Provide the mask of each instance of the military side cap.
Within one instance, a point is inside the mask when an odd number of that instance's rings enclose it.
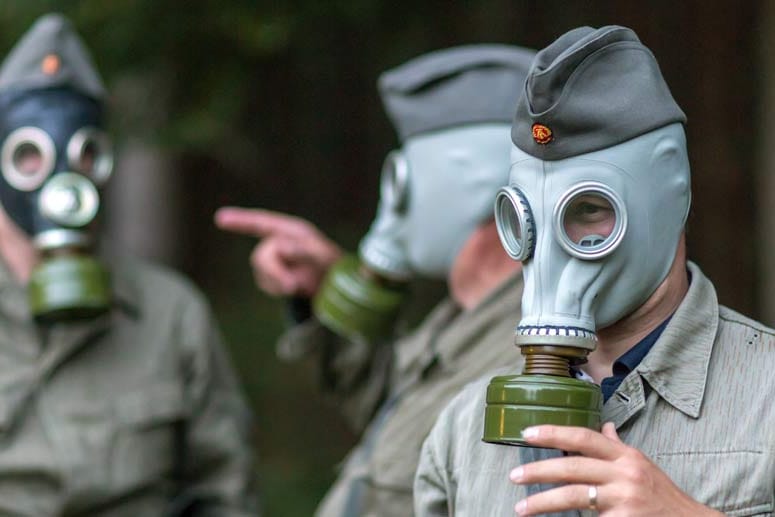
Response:
[[[78,92],[99,100],[105,97],[105,88],[88,52],[69,20],[59,14],[49,14],[41,17],[34,24],[22,37],[10,52],[0,67],[0,92],[9,90],[20,91],[56,87],[69,87]]]
[[[381,75],[378,81],[378,87],[387,113],[402,140],[417,134],[461,125],[494,122],[512,122],[517,99],[535,53],[531,50],[505,45],[484,44],[457,47],[433,52],[416,58]]]
[[[598,28],[582,27],[568,32],[537,54],[524,85],[525,94],[519,98],[511,137],[515,145],[526,153],[545,160],[557,160],[609,147],[670,124],[678,122],[685,123],[686,117],[673,98],[653,55],[632,30],[618,25]]]

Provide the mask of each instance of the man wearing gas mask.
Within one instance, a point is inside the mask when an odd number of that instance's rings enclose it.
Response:
[[[181,277],[156,267],[128,261],[106,265],[93,254],[101,186],[109,179],[113,164],[109,140],[104,131],[104,87],[81,40],[65,17],[50,14],[37,21],[7,56],[0,69],[0,356],[0,431],[4,440],[0,455],[0,515],[222,515],[255,515],[251,453],[248,438],[249,415],[205,298]]]
[[[653,56],[630,29],[612,26],[595,29],[584,27],[569,32],[536,55],[513,123],[510,183],[498,196],[496,218],[504,247],[512,257],[522,260],[525,283],[521,318],[515,336],[526,358],[522,376],[486,378],[467,387],[446,407],[423,446],[415,484],[417,515],[518,515],[598,513],[605,515],[770,515],[773,511],[775,420],[771,398],[775,384],[771,370],[775,355],[774,331],[718,304],[713,285],[695,264],[686,261],[684,228],[690,204],[690,174],[684,131],[685,116],[673,99]],[[533,407],[529,401],[515,411],[511,404],[528,379],[550,379],[554,387],[588,380],[600,385],[603,403],[595,426],[525,425],[525,414],[536,418],[536,423],[551,422],[549,398],[532,392],[546,407]],[[536,375],[527,366],[536,348],[562,343],[542,356],[546,370],[564,360],[565,371]],[[516,419],[524,426],[518,436],[508,434]],[[504,428],[494,430],[488,423],[499,418]],[[483,440],[525,446],[514,448]],[[555,406],[567,405],[569,400],[554,400]]]
[[[331,265],[340,250],[307,222],[262,211],[223,210],[216,217],[222,228],[249,230],[264,238],[255,253],[254,266],[260,285],[285,295],[312,294],[315,317],[297,326],[281,344],[290,350],[320,353],[330,388],[341,398],[354,422],[369,423],[360,443],[350,454],[339,477],[317,511],[319,516],[404,516],[412,514],[412,486],[420,445],[445,401],[470,380],[498,364],[499,358],[514,347],[509,341],[513,326],[506,315],[519,311],[519,266],[503,253],[492,216],[492,198],[507,178],[510,123],[517,95],[534,53],[520,48],[497,45],[475,45],[434,52],[415,59],[380,76],[379,88],[387,111],[400,136],[402,147],[388,155],[383,171],[381,197],[377,217],[360,245],[359,258],[346,257]],[[414,275],[448,279],[450,298],[441,302],[415,332],[389,343],[396,309],[403,303],[403,284]],[[314,269],[329,270],[326,280],[312,281]],[[286,284],[300,289],[276,289]],[[281,274],[274,273],[284,261]],[[381,338],[390,346],[379,346]]]

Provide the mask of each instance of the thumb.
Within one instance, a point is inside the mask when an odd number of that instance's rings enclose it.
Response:
[[[614,423],[610,422],[606,422],[603,426],[601,433],[608,438],[613,440],[618,443],[623,443],[619,437],[615,427]]]
[[[277,244],[277,252],[285,262],[294,263],[304,262],[309,260],[309,254],[301,244],[295,240],[285,238],[287,239],[281,239]]]

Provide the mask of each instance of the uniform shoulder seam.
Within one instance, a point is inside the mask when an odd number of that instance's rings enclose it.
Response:
[[[719,318],[725,322],[744,326],[758,331],[771,337],[775,338],[775,330],[759,322],[745,316],[725,306],[719,306]]]

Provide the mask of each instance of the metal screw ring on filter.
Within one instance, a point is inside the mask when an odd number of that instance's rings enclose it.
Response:
[[[96,215],[99,208],[99,198],[96,188],[92,182],[80,174],[67,172],[54,175],[44,186],[39,196],[39,211],[48,219],[57,224],[68,227],[83,227],[92,221]]]

